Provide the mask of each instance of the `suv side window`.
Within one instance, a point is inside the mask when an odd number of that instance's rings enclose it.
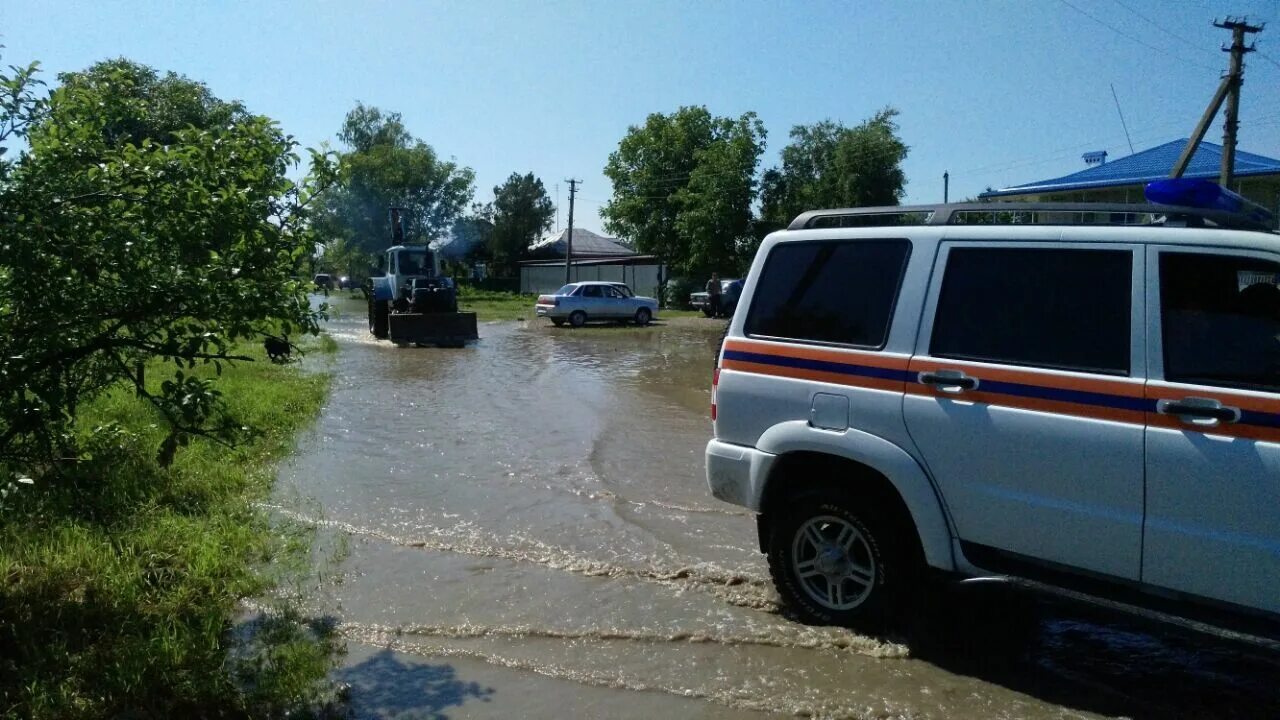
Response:
[[[908,240],[874,240],[870,241],[821,241],[780,243],[770,252],[756,287],[744,330],[748,335],[879,348],[884,345],[910,247]]]
[[[1161,310],[1165,376],[1166,381],[1273,391],[1280,390],[1280,264],[1249,257],[1200,253],[1166,252],[1160,254]]]
[[[1126,375],[1130,370],[1132,282],[1132,251],[1126,250],[1027,248],[953,247],[948,257],[930,344],[930,354],[937,357]]]

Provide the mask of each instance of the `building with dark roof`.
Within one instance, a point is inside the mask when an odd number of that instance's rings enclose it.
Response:
[[[1144,202],[1144,188],[1147,183],[1167,177],[1188,142],[1186,138],[1166,143],[1108,163],[1095,153],[1088,153],[1091,166],[1081,171],[1060,177],[984,192],[979,197],[985,200],[1012,201],[1120,202],[1137,203]],[[1235,177],[1232,190],[1280,215],[1280,160],[1237,150],[1235,164]],[[1220,171],[1222,146],[1202,141],[1193,156],[1183,176],[1189,178],[1218,179]]]
[[[606,237],[582,228],[573,228],[572,252],[574,259],[592,259],[636,255],[635,251],[620,244],[615,239]],[[562,259],[566,256],[568,229],[549,234],[530,244],[528,258],[533,259],[546,260],[558,258]]]

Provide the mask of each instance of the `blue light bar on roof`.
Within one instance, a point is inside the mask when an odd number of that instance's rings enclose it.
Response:
[[[1178,206],[1242,214],[1260,222],[1268,222],[1273,218],[1272,213],[1265,208],[1209,180],[1186,178],[1168,178],[1146,184],[1144,193],[1148,201],[1157,204]]]

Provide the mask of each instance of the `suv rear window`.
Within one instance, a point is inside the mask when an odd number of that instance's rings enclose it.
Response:
[[[1165,379],[1169,381],[1272,391],[1280,390],[1280,284],[1280,264],[1247,257],[1189,253],[1162,253],[1160,261],[1161,309],[1164,344]]]
[[[756,287],[745,329],[748,335],[879,348],[884,345],[910,247],[907,240],[875,240],[871,241],[825,241],[780,243],[770,252]]]
[[[1128,375],[1130,366],[1130,351],[1132,251],[1124,250],[1013,248],[953,248],[949,254],[932,332],[930,354],[938,357]]]

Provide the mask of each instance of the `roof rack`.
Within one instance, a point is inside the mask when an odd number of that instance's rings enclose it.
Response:
[[[1163,205],[1112,203],[1077,203],[1055,202],[1027,203],[985,202],[929,205],[867,207],[808,211],[797,216],[788,226],[788,230],[901,225],[971,225],[1017,224],[1054,225],[1151,225],[1224,228],[1274,232],[1273,228],[1264,222],[1246,215],[1209,209]],[[1142,216],[1150,217],[1145,221],[1137,221]]]

